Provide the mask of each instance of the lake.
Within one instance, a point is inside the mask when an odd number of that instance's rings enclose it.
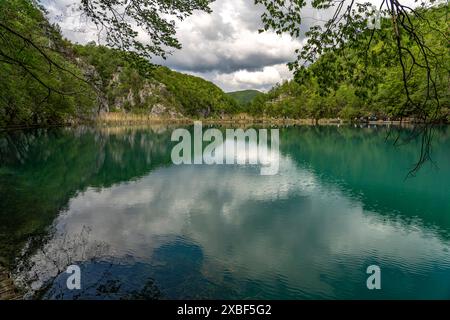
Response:
[[[419,138],[397,147],[386,137],[388,132],[406,136],[410,130],[384,127],[324,126],[280,127],[279,172],[272,176],[261,176],[256,165],[172,165],[171,125],[156,125],[143,127],[92,128],[88,127],[43,129],[0,133],[0,263],[12,270],[16,283],[24,288],[26,298],[53,299],[432,299],[450,299],[450,127],[438,127],[434,132],[432,158],[413,178],[407,175],[420,154]],[[75,264],[81,269],[81,290],[68,290],[66,267]],[[381,274],[381,290],[369,290],[366,284],[367,268],[372,265],[380,266]]]

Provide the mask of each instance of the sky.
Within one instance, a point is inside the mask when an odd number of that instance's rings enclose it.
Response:
[[[231,91],[249,89],[267,90],[277,83],[285,79],[289,79],[293,76],[285,64],[295,58],[294,50],[301,46],[301,39],[292,39],[289,35],[279,36],[272,32],[259,33],[258,31],[262,26],[260,18],[264,8],[254,5],[253,0],[217,0],[211,4],[212,13],[196,12],[182,22],[177,23],[177,38],[182,46],[182,50],[176,50],[165,60],[158,58],[152,60],[156,63],[161,64],[178,71],[199,76],[213,82],[225,91]],[[42,0],[44,5],[48,11],[50,20],[59,24],[65,37],[79,43],[86,43],[93,40],[97,41],[97,32],[81,18],[79,12],[73,11],[74,0]]]
[[[178,71],[195,75],[211,81],[227,92],[239,90],[252,89],[267,91],[277,83],[292,78],[292,74],[285,65],[295,59],[295,49],[300,48],[305,40],[302,36],[296,40],[287,35],[280,36],[271,31],[262,33],[257,32],[262,26],[260,16],[264,10],[262,6],[256,6],[253,0],[217,0],[210,5],[213,12],[210,14],[198,11],[183,21],[177,23],[177,38],[182,46],[182,50],[176,50],[165,60],[157,58],[152,61]],[[79,43],[86,43],[93,40],[98,40],[96,29],[89,25],[74,8],[78,0],[41,0],[48,11],[50,20],[59,24],[65,37]],[[325,12],[319,15],[314,11],[305,8],[303,15],[303,21],[306,26],[324,18]],[[380,1],[374,0],[374,5]]]

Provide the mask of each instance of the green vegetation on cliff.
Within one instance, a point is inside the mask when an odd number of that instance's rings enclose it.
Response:
[[[43,9],[28,0],[9,0],[0,2],[0,20],[4,26],[0,30],[0,127],[9,126],[58,124],[94,118],[101,111],[119,111],[150,114],[173,117],[184,116],[198,117],[203,116],[216,116],[237,111],[239,105],[215,85],[203,79],[173,71],[165,67],[157,67],[140,58],[138,65],[129,55],[121,51],[91,44],[84,46],[73,44],[63,38],[57,26],[49,24],[44,15]]]
[[[172,116],[211,116],[238,111],[238,104],[230,98],[218,87],[212,83],[198,77],[193,76],[173,71],[166,67],[153,66],[148,63],[143,70],[138,68],[122,53],[115,50],[93,44],[89,44],[85,46],[75,46],[75,51],[78,56],[82,57],[85,62],[94,67],[97,72],[95,83],[99,84],[101,93],[105,96],[105,109],[112,111],[121,111],[139,113],[150,113],[155,115]]]
[[[448,4],[423,11],[421,18],[409,17],[424,36],[423,40],[430,51],[434,54],[436,66],[430,70],[431,79],[436,83],[436,91],[429,85],[425,68],[413,68],[413,63],[424,65],[424,61],[407,61],[409,94],[411,101],[407,101],[403,80],[402,68],[395,57],[397,50],[395,39],[392,33],[390,19],[383,19],[380,32],[373,34],[370,47],[367,51],[361,50],[361,43],[369,42],[364,33],[347,43],[345,47],[324,54],[314,63],[307,68],[299,70],[294,81],[287,81],[276,86],[266,94],[255,99],[249,108],[249,112],[257,115],[264,114],[271,117],[312,118],[316,119],[341,117],[347,119],[374,116],[381,118],[394,118],[415,117],[442,118],[449,114],[450,98],[449,90],[450,60],[450,52],[448,48]],[[408,46],[403,54],[411,60],[407,50],[413,53],[422,50],[409,38]],[[433,100],[438,96],[440,100],[441,112],[443,116],[430,116],[437,110]]]

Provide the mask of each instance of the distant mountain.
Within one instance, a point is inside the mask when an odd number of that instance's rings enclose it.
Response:
[[[241,105],[245,105],[252,102],[257,96],[262,95],[263,95],[263,93],[257,90],[243,90],[241,91],[230,92],[226,93],[226,94],[234,99]]]

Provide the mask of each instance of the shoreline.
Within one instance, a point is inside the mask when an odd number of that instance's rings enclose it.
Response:
[[[105,113],[94,119],[79,121],[69,121],[65,123],[38,125],[21,125],[5,127],[0,127],[0,131],[7,131],[62,127],[72,127],[88,125],[95,126],[117,126],[140,125],[147,125],[164,124],[173,125],[177,124],[182,125],[192,125],[194,122],[199,121],[207,125],[290,125],[323,126],[332,125],[330,126],[350,125],[361,126],[370,125],[391,126],[389,125],[411,127],[422,124],[414,119],[408,118],[401,120],[354,121],[332,118],[321,119],[317,120],[313,119],[258,118],[254,118],[247,115],[239,115],[220,118],[180,118],[158,117],[147,115],[141,115],[117,113]],[[449,125],[448,121],[440,123],[435,123],[435,125]]]
[[[241,114],[219,118],[172,118],[158,117],[146,115],[140,115],[116,113],[104,113],[92,122],[97,125],[140,124],[192,124],[196,121],[199,121],[205,124],[241,124],[296,125],[355,125],[410,125],[421,124],[414,119],[390,120],[364,121],[355,121],[345,120],[338,118],[330,118],[318,119],[318,120],[310,118],[301,119],[279,118],[252,117],[245,114]]]

